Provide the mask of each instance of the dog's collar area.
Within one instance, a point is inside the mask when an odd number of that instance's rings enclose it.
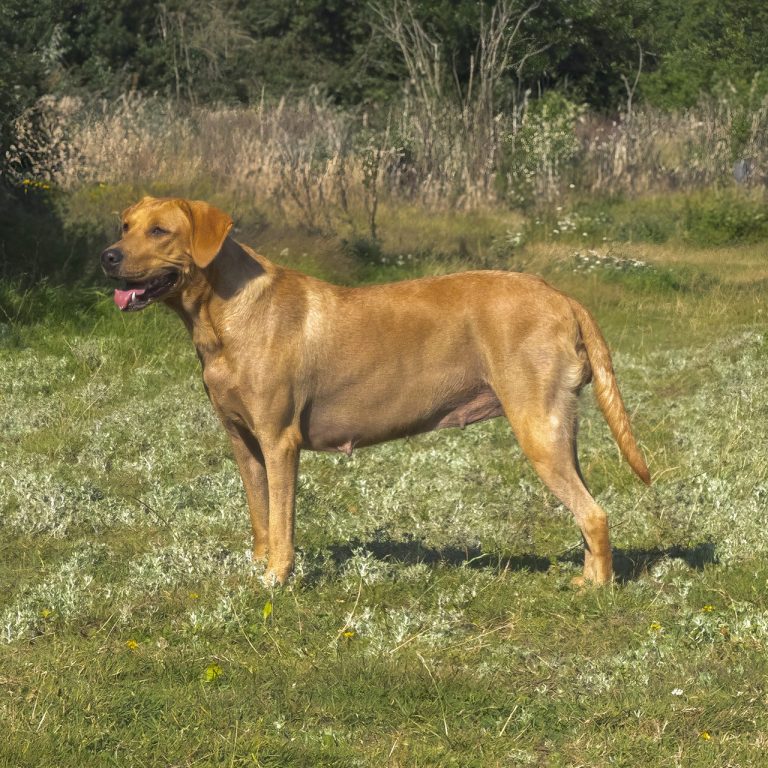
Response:
[[[114,289],[114,302],[121,311],[137,311],[144,308],[154,301],[166,295],[179,283],[180,274],[175,270],[168,270],[145,281],[126,281],[124,288]]]

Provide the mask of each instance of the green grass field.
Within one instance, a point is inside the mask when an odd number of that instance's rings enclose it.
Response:
[[[0,766],[536,766],[754,766],[764,764],[768,743],[768,339],[765,332],[768,267],[764,242],[711,249],[685,242],[586,247],[534,237],[526,247],[491,251],[492,265],[538,272],[591,307],[613,348],[618,378],[656,482],[646,489],[622,462],[588,388],[582,399],[580,458],[589,486],[610,515],[618,580],[610,587],[578,591],[569,586],[582,561],[580,536],[569,514],[543,489],[502,419],[341,455],[303,454],[299,491],[296,576],[287,587],[268,591],[248,558],[250,527],[237,469],[204,394],[195,355],[181,324],[161,307],[126,317],[115,310],[107,289],[39,287],[26,292],[5,285],[0,320],[0,672]],[[447,260],[423,258],[400,241],[385,265],[375,252],[358,275],[378,280],[462,267],[462,246]]]

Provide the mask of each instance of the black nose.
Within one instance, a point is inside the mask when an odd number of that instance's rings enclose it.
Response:
[[[101,254],[101,260],[102,266],[105,272],[110,273],[114,271],[119,265],[123,259],[123,254],[118,248],[109,248]]]

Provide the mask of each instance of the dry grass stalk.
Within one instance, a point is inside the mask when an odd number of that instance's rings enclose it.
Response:
[[[585,112],[563,99],[551,108],[526,103],[523,113],[498,115],[492,135],[482,120],[475,124],[465,121],[460,108],[445,107],[427,127],[423,112],[408,98],[398,116],[379,131],[368,127],[367,118],[337,109],[316,95],[299,100],[243,107],[179,109],[177,105],[130,93],[113,103],[86,104],[76,100],[46,98],[16,122],[16,139],[7,154],[7,167],[16,180],[41,179],[67,192],[98,183],[182,192],[212,191],[318,230],[356,222],[376,235],[376,210],[380,202],[419,203],[433,209],[472,209],[508,201],[555,201],[571,188],[579,192],[631,195],[728,184],[733,182],[734,163],[740,160],[744,184],[761,184],[768,173],[768,99],[763,99],[751,111],[739,110],[725,98],[701,103],[697,108],[674,113],[635,108],[631,120],[609,120]],[[503,175],[507,186],[496,183]]]

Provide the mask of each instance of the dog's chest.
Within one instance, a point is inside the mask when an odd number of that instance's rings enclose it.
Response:
[[[222,417],[228,420],[247,423],[246,412],[246,405],[242,397],[243,389],[240,384],[237,373],[222,356],[213,356],[203,360],[203,380],[209,396]]]

